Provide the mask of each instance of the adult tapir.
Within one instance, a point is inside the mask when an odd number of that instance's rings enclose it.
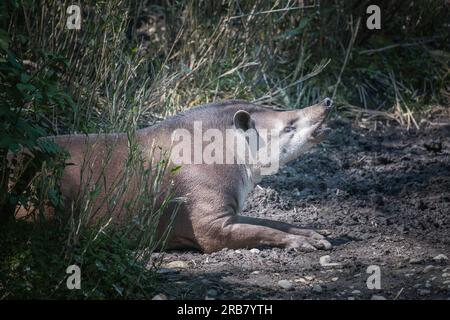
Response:
[[[165,248],[195,248],[207,253],[227,248],[279,247],[302,250],[330,249],[331,245],[324,237],[323,233],[305,229],[286,223],[264,219],[243,216],[239,214],[248,194],[267,172],[274,173],[263,169],[273,166],[276,161],[277,167],[297,158],[305,151],[325,138],[329,130],[322,125],[332,106],[332,100],[327,98],[316,104],[302,109],[290,110],[281,110],[236,100],[198,106],[176,115],[147,128],[137,130],[134,137],[142,154],[150,154],[149,150],[156,147],[171,151],[169,165],[179,167],[175,174],[170,175],[176,198],[185,198],[177,213]],[[47,137],[68,151],[69,159],[61,180],[61,190],[67,210],[73,210],[81,190],[94,181],[103,183],[97,194],[97,210],[92,218],[93,222],[106,215],[110,215],[114,224],[120,225],[126,215],[133,215],[130,211],[124,212],[123,205],[112,206],[105,201],[110,187],[124,170],[129,154],[129,136],[119,133],[113,134],[66,135]],[[233,161],[224,157],[203,158],[204,147],[211,151],[211,143],[221,143],[215,152],[224,151],[229,156],[226,137],[246,136],[237,143],[250,145],[249,137],[246,133],[251,131],[258,136],[257,142],[249,153],[255,158],[263,150],[270,155],[263,160],[249,161],[250,157],[238,162],[239,154],[235,155]],[[158,229],[160,236],[167,225],[171,212],[166,212],[160,220]],[[138,191],[133,185],[133,181],[129,181],[129,188],[122,201],[129,199]],[[194,147],[198,134],[197,130],[199,125],[204,136],[200,138],[201,143]],[[90,174],[92,179],[85,179],[84,174]],[[260,133],[269,131],[271,136]],[[19,212],[25,213],[26,209],[22,208]],[[218,141],[219,135],[225,141]]]

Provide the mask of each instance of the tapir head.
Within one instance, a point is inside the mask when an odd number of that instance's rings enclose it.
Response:
[[[324,127],[324,120],[334,104],[330,98],[325,98],[323,101],[308,107],[296,110],[278,110],[268,109],[258,112],[250,113],[239,111],[235,114],[234,122],[237,127],[244,130],[250,128],[254,128],[260,135],[262,143],[259,144],[258,151],[263,151],[268,149],[272,149],[271,161],[277,161],[282,165],[297,158],[303,153],[318,143],[324,140],[331,130]],[[266,138],[261,133],[265,131],[271,132],[270,138]],[[276,149],[271,145],[275,142],[277,143]]]

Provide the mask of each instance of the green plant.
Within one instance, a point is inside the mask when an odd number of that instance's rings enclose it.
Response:
[[[0,211],[5,218],[1,225],[2,233],[0,256],[0,298],[25,298],[34,297],[65,298],[148,297],[155,280],[154,270],[147,267],[154,249],[163,247],[178,205],[171,202],[170,183],[168,189],[161,189],[161,180],[167,168],[167,162],[162,154],[154,164],[152,156],[143,157],[133,138],[140,114],[139,109],[147,96],[148,84],[133,81],[135,67],[134,52],[125,50],[117,53],[123,59],[112,70],[108,64],[117,57],[110,55],[102,57],[80,73],[69,87],[71,72],[71,59],[62,58],[61,52],[51,46],[35,47],[39,42],[33,35],[19,28],[8,33],[8,24],[23,19],[27,20],[26,26],[37,21],[28,21],[29,14],[49,7],[13,1],[3,4],[0,38],[1,51],[0,60],[1,138],[0,142],[2,179],[2,194]],[[110,223],[114,208],[96,224],[91,221],[98,190],[98,181],[86,186],[77,206],[84,209],[67,216],[65,203],[59,192],[59,181],[66,164],[67,154],[49,139],[43,137],[62,130],[58,123],[62,123],[65,131],[70,126],[79,128],[77,122],[83,123],[82,130],[92,130],[94,124],[83,121],[92,117],[95,109],[86,107],[93,97],[98,104],[105,96],[111,108],[107,117],[96,118],[97,126],[107,131],[123,130],[128,132],[130,153],[123,172],[108,192],[107,204],[119,202],[127,206],[119,209],[129,212],[128,220],[120,227]],[[84,289],[80,291],[68,291],[65,285],[67,265],[76,264],[82,268],[84,276]],[[156,235],[159,218],[169,204],[173,206],[168,222],[169,227],[159,239]],[[134,198],[125,202],[120,201],[128,191],[131,176],[140,189]],[[35,223],[31,225],[14,219],[18,207],[26,208],[29,216]],[[104,80],[89,77],[95,68],[103,68],[106,73]],[[105,93],[100,97],[86,95],[94,86]],[[84,88],[74,101],[68,93],[79,87]],[[43,213],[52,210],[52,219],[48,220]],[[123,45],[121,32],[119,38],[117,46]],[[108,19],[107,26],[117,23]],[[164,200],[160,206],[155,198]],[[20,44],[12,40],[20,39]],[[117,21],[119,27],[123,22]]]
[[[2,106],[0,114],[0,219],[5,220],[12,219],[16,205],[28,205],[30,201],[36,206],[41,206],[50,198],[57,204],[58,190],[56,183],[37,198],[31,195],[30,183],[34,173],[40,170],[42,166],[51,162],[55,165],[62,152],[58,147],[50,141],[39,139],[51,133],[51,127],[43,123],[49,110],[55,110],[64,111],[73,106],[73,102],[60,86],[58,82],[58,74],[64,71],[65,59],[44,51],[38,50],[32,53],[41,57],[45,63],[37,70],[31,72],[24,66],[25,52],[23,56],[15,54],[12,41],[7,31],[3,26],[0,30],[0,99]],[[0,18],[0,25],[4,25],[8,18],[6,5],[19,5],[14,1],[2,4],[2,14]],[[29,39],[26,35],[18,34],[17,37],[22,45],[26,45]],[[60,160],[59,169],[62,165]]]

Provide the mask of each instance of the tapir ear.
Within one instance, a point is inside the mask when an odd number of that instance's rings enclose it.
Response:
[[[238,110],[234,115],[233,119],[233,123],[236,129],[241,129],[244,131],[246,131],[250,129],[255,129],[255,122],[254,120],[248,112],[244,110]]]

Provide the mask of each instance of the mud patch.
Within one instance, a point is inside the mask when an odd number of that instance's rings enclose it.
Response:
[[[450,264],[445,257],[450,257],[450,127],[448,117],[423,123],[420,130],[406,130],[398,126],[369,123],[363,125],[340,119],[334,120],[329,124],[335,130],[329,139],[301,159],[281,169],[277,175],[265,178],[250,195],[243,214],[288,222],[308,228],[332,230],[329,240],[334,244],[333,250],[302,253],[280,249],[258,249],[224,250],[211,254],[191,252],[170,252],[164,254],[164,261],[183,261],[182,268],[171,270],[161,276],[168,280],[163,292],[171,299],[365,299],[384,297],[388,299],[450,299]],[[369,276],[366,272],[370,265],[379,266],[381,273],[381,289],[369,290],[366,283]],[[331,268],[320,265],[320,256],[330,255],[330,261],[341,264]]]

